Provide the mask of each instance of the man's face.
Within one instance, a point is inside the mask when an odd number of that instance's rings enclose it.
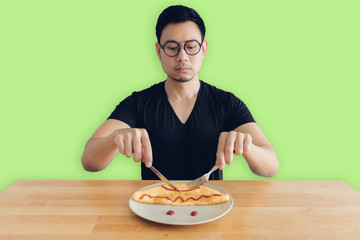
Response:
[[[169,57],[160,46],[159,43],[156,43],[157,54],[161,62],[163,69],[168,76],[168,79],[172,79],[179,82],[187,82],[194,78],[198,80],[198,73],[201,67],[202,61],[205,55],[207,48],[207,41],[204,41],[200,50],[198,54],[194,55],[188,55],[184,49],[184,45],[187,41],[192,40],[197,40],[200,44],[202,38],[201,33],[198,27],[193,21],[187,21],[182,23],[173,23],[169,24],[163,29],[160,40],[160,44],[163,46],[170,41],[174,41],[180,44],[180,51],[177,56],[173,57]],[[193,48],[188,44],[188,49]]]

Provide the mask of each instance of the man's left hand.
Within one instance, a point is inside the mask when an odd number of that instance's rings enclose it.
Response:
[[[252,139],[251,135],[247,133],[243,133],[234,131],[229,131],[231,132],[223,132],[220,134],[216,156],[216,163],[221,171],[225,168],[225,163],[228,165],[232,163],[233,158],[233,154],[240,155],[245,155],[251,148],[253,144],[252,143]]]

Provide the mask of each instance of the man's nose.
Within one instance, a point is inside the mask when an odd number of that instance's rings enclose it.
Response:
[[[187,61],[188,59],[188,55],[185,51],[184,47],[180,47],[180,50],[177,56],[176,57],[177,59],[175,60],[180,61]]]

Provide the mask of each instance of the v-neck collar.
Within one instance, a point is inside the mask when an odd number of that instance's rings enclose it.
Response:
[[[180,125],[184,126],[188,123],[194,112],[195,111],[199,101],[203,86],[203,81],[199,80],[200,81],[200,85],[196,100],[192,110],[190,114],[184,123],[182,122],[176,113],[171,104],[168,98],[165,88],[165,80],[163,83],[163,89],[164,97],[166,100],[168,106],[171,110],[172,113],[177,120],[177,121]]]

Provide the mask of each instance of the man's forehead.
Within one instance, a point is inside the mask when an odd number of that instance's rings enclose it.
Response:
[[[191,21],[185,21],[187,22],[177,23],[170,23],[166,25],[162,32],[161,37],[161,42],[174,41],[181,42],[185,42],[189,40],[193,40],[193,39],[198,41],[201,42],[201,34],[200,30],[197,25],[197,24]]]

